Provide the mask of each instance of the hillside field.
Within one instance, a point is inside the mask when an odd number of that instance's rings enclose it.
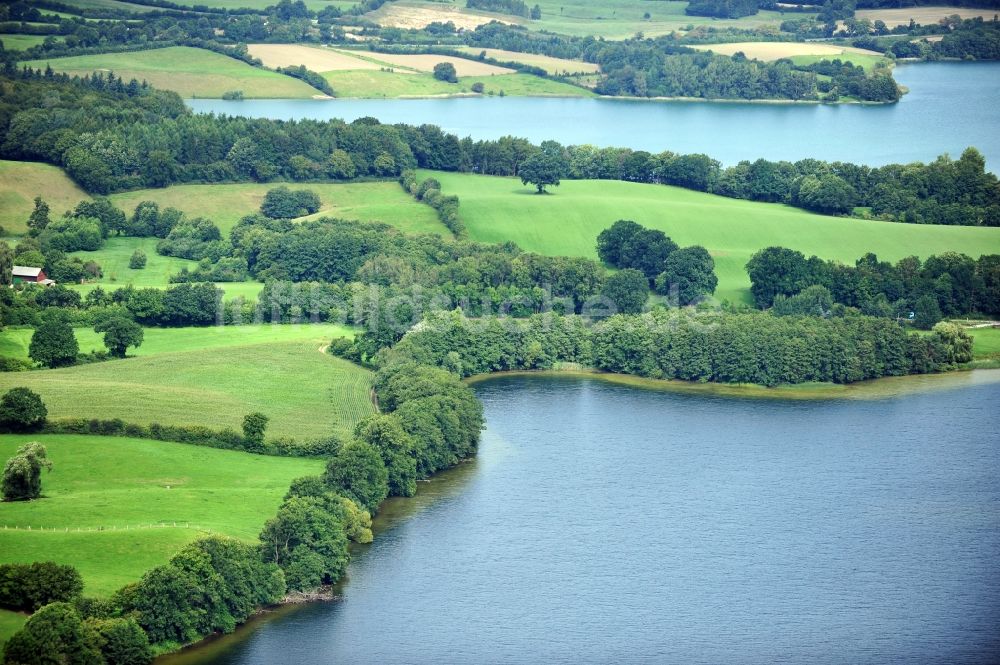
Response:
[[[442,183],[442,192],[460,197],[460,213],[472,239],[487,242],[513,241],[526,250],[549,255],[572,255],[596,258],[596,236],[619,219],[629,219],[663,231],[682,246],[697,244],[705,246],[715,258],[719,283],[716,298],[750,303],[749,282],[744,266],[755,251],[774,244],[851,264],[869,251],[883,259],[895,261],[909,255],[925,256],[946,251],[959,251],[975,257],[988,253],[1000,253],[1000,229],[994,228],[901,224],[824,216],[783,205],[738,200],[668,186],[609,181],[564,181],[547,195],[537,195],[517,179],[426,171],[421,177],[432,175]]]
[[[166,442],[110,437],[55,435],[0,435],[0,459],[8,459],[26,440],[42,441],[54,468],[43,474],[43,500],[4,504],[0,533],[0,562],[27,562],[49,560],[76,566],[84,577],[86,595],[107,596],[125,584],[138,580],[146,570],[166,562],[179,548],[209,531],[252,541],[268,518],[273,515],[293,478],[319,472],[324,464],[320,460],[272,457]]]
[[[318,351],[331,337],[329,328],[317,327],[313,339],[201,348],[196,337],[189,343],[180,335],[174,340],[161,342],[184,352],[163,353],[65,368],[0,374],[0,391],[23,385],[41,394],[51,417],[119,418],[127,422],[201,426],[239,430],[244,415],[255,410],[269,416],[268,437],[290,437],[300,441],[347,434],[359,420],[375,411],[370,399],[371,373],[357,366]]]
[[[498,49],[467,46],[462,46],[455,49],[474,57],[478,57],[480,53],[485,52],[488,57],[503,62],[515,62],[544,69],[550,74],[557,74],[566,73],[570,74],[585,73],[592,74],[600,71],[599,65],[592,63],[553,57],[549,56]]]
[[[334,90],[338,98],[369,98],[376,99],[475,95],[470,88],[475,83],[484,83],[484,94],[514,96],[563,96],[567,97],[592,96],[593,92],[577,86],[528,74],[502,74],[459,77],[457,83],[442,81],[425,72],[409,71],[397,68],[392,71],[366,70],[331,71],[323,74]]]
[[[3,46],[3,49],[7,51],[18,50],[25,50],[32,47],[40,45],[45,41],[47,35],[7,34],[0,34],[0,42]],[[61,37],[55,37],[61,41]]]
[[[240,90],[248,98],[310,98],[321,93],[304,82],[266,69],[253,67],[243,62],[208,50],[179,46],[137,52],[76,56],[23,62],[27,66],[44,69],[48,64],[56,71],[80,76],[96,71],[112,71],[127,81],[133,78],[146,81],[158,88],[175,91],[183,97],[220,98],[225,92]]]
[[[61,216],[63,212],[72,209],[82,200],[90,198],[85,192],[58,167],[42,163],[0,160],[0,224],[7,234],[24,234],[27,229],[26,223],[34,207],[34,198],[40,195],[50,205],[50,218]]]
[[[890,61],[878,52],[852,47],[811,42],[744,42],[738,43],[695,45],[691,48],[729,56],[741,51],[747,58],[765,61],[772,61],[787,57],[798,65],[806,65],[823,60],[839,59],[843,62],[850,62],[870,70],[878,63],[886,64]]]

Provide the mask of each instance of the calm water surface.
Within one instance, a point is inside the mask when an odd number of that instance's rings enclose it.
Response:
[[[538,142],[552,138],[566,144],[590,144],[660,151],[666,149],[684,153],[703,152],[729,165],[741,160],[762,158],[795,160],[808,157],[876,165],[930,160],[946,152],[956,157],[968,146],[975,145],[987,156],[989,169],[1000,171],[1000,63],[928,63],[896,67],[895,78],[911,90],[898,104],[873,106],[846,105],[653,102],[637,100],[502,97],[405,100],[188,100],[193,110],[278,119],[376,117],[387,123],[436,124],[457,135],[485,139],[509,135],[522,136]]]
[[[251,665],[283,663],[855,663],[996,663],[1000,657],[1000,383],[870,401],[764,401],[646,391],[580,378],[511,377],[478,384],[488,423],[479,459],[422,486],[416,500],[390,502],[375,543],[354,557],[342,602],[309,606],[283,613],[176,662]]]

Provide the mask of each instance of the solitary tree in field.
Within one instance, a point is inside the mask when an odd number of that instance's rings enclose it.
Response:
[[[449,62],[442,62],[435,65],[433,69],[433,75],[436,79],[452,83],[458,83],[457,71],[454,65]]]
[[[46,317],[32,335],[29,347],[29,355],[33,360],[51,368],[74,364],[80,349],[72,329],[64,317],[53,314]]]
[[[13,431],[27,431],[44,422],[47,416],[47,410],[40,396],[26,387],[17,387],[11,389],[0,398],[0,426]]]
[[[29,500],[39,498],[41,494],[41,472],[42,468],[51,470],[53,464],[47,458],[47,451],[41,443],[35,442],[30,442],[19,448],[17,453],[6,462],[3,473],[2,485],[3,499],[7,501]]]
[[[130,257],[129,266],[130,269],[142,269],[146,267],[147,261],[147,256],[142,249],[137,248]]]
[[[567,169],[566,160],[557,145],[545,145],[552,142],[543,142],[541,150],[528,157],[519,167],[519,174],[523,184],[534,184],[539,194],[545,193],[545,186],[558,186]]]
[[[125,358],[127,347],[138,347],[143,343],[144,331],[140,325],[126,316],[116,316],[100,322],[94,328],[95,332],[104,334],[104,343],[110,355],[119,358]]]
[[[257,412],[248,413],[244,418],[242,428],[248,449],[253,450],[259,450],[263,448],[265,433],[269,420],[267,415]]]

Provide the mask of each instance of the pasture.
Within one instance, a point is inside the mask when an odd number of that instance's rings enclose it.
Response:
[[[22,51],[35,46],[41,45],[47,37],[46,35],[7,34],[0,34],[0,41],[5,51],[19,50]],[[57,36],[56,39],[61,41],[61,38]]]
[[[349,53],[327,48],[292,44],[250,44],[247,49],[250,55],[260,59],[265,66],[272,68],[303,65],[309,69],[318,72],[359,69],[378,69],[382,66],[375,62],[354,56]]]
[[[156,253],[157,238],[110,237],[105,242],[104,247],[96,251],[81,251],[70,253],[85,261],[94,260],[102,266],[103,277],[93,282],[108,287],[118,287],[130,284],[137,287],[158,286],[169,283],[169,276],[178,272],[184,267],[191,269],[197,266],[197,262],[185,259],[163,256]],[[133,269],[129,267],[129,260],[136,249],[141,249],[147,256],[146,268],[141,269]]]
[[[983,9],[963,8],[948,6],[921,6],[889,9],[857,9],[856,14],[856,19],[866,19],[872,21],[881,20],[890,28],[900,25],[908,25],[911,19],[920,25],[931,25],[936,24],[943,18],[953,15],[957,15],[964,19],[980,17],[986,20],[990,20],[998,13],[996,9]]]
[[[459,77],[480,77],[515,73],[515,70],[454,56],[427,54],[393,54],[365,51],[340,51],[345,54],[349,53],[393,67],[400,67],[419,72],[432,73],[435,66],[440,63],[450,63],[454,66]]]
[[[590,74],[599,72],[601,68],[597,64],[542,55],[490,48],[485,49],[471,46],[463,46],[456,49],[473,57],[477,57],[481,53],[485,52],[487,57],[503,62],[515,62],[544,69],[547,73],[555,75],[560,74],[577,74],[581,73]]]
[[[472,84],[479,82],[484,84],[484,94],[523,96],[558,96],[573,97],[594,95],[590,91],[576,86],[527,74],[511,74],[490,76],[460,77],[458,83],[450,83],[433,78],[429,73],[397,71],[346,71],[328,72],[323,75],[335,90],[337,97],[381,99],[415,97],[437,97],[474,95],[471,89]]]
[[[976,360],[1000,360],[1000,328],[993,327],[991,328],[981,328],[967,329],[966,332],[973,336],[974,343],[973,348],[974,356]]]
[[[242,91],[247,98],[310,98],[321,93],[302,81],[266,69],[254,67],[238,60],[203,49],[179,46],[137,52],[76,56],[24,62],[30,67],[43,68],[48,64],[56,71],[76,75],[85,75],[95,71],[113,72],[127,81],[133,78],[146,81],[158,88],[175,91],[183,97],[219,98],[227,91]]]
[[[673,187],[615,181],[564,181],[547,195],[537,195],[517,179],[425,171],[420,177],[432,175],[442,183],[442,192],[460,197],[460,213],[473,240],[495,243],[513,241],[525,250],[550,255],[572,255],[596,258],[596,235],[619,219],[629,219],[663,231],[682,246],[697,244],[705,246],[715,258],[719,283],[716,298],[750,303],[749,282],[744,266],[755,251],[776,244],[851,264],[869,251],[884,259],[894,261],[910,255],[925,256],[951,250],[977,257],[986,253],[1000,253],[1000,228],[899,224],[817,215],[790,206],[733,199]]]
[[[823,60],[840,59],[869,69],[879,62],[888,63],[887,59],[877,52],[853,47],[812,42],[744,42],[738,43],[696,45],[692,48],[729,56],[741,51],[747,58],[765,61],[772,61],[787,57],[797,64],[809,64]]]
[[[141,424],[199,425],[219,429],[227,427],[238,430],[245,414],[255,410],[270,416],[268,437],[290,437],[301,441],[348,433],[359,420],[375,411],[370,399],[371,374],[367,370],[319,351],[330,339],[329,330],[318,326],[312,339],[199,348],[197,339],[189,345],[180,338],[173,342],[181,352],[168,352],[59,369],[0,374],[0,391],[23,385],[41,394],[51,417],[114,418]]]
[[[27,229],[26,222],[34,207],[33,199],[40,194],[50,206],[50,218],[61,216],[63,212],[72,209],[82,200],[90,197],[58,167],[41,163],[0,160],[0,224],[7,234],[24,234]]]
[[[412,233],[447,233],[447,229],[439,222],[433,209],[416,201],[394,182],[321,183],[297,183],[288,185],[294,189],[309,189],[317,193],[321,201],[321,210],[315,217],[323,216],[368,222],[381,221]],[[201,216],[213,220],[225,237],[240,218],[258,211],[268,190],[277,187],[281,183],[240,183],[242,184],[175,185],[164,188],[145,189],[111,195],[111,200],[128,215],[132,214],[136,206],[143,201],[154,201],[162,207],[173,207],[183,211],[190,218]]]
[[[168,442],[110,437],[35,434],[0,436],[0,459],[8,459],[25,441],[38,440],[45,445],[54,468],[42,476],[44,499],[5,504],[1,523],[10,528],[0,531],[0,562],[27,562],[49,560],[76,566],[84,577],[86,595],[107,596],[125,584],[135,581],[148,569],[166,562],[180,547],[206,533],[219,533],[251,541],[257,536],[264,522],[273,515],[293,478],[321,471],[321,460],[271,457]]]

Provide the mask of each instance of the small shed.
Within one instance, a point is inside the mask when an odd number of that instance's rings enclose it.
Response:
[[[12,278],[13,283],[31,282],[32,283],[51,283],[51,280],[48,280],[42,268],[26,266],[20,266],[14,265],[12,271]]]

